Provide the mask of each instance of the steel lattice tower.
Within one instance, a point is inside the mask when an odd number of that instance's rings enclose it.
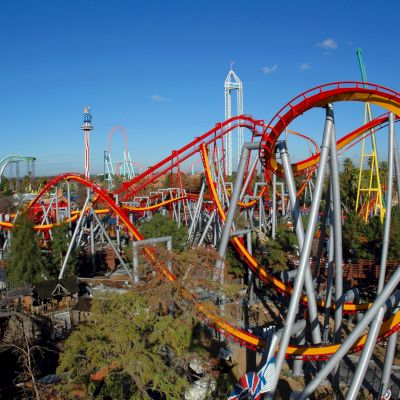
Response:
[[[379,166],[376,142],[374,131],[371,129],[370,133],[371,147],[371,152],[367,153],[365,150],[366,134],[363,135],[359,174],[356,204],[356,211],[360,210],[364,221],[367,221],[369,216],[372,201],[374,200],[373,211],[374,215],[379,214],[380,221],[383,223],[384,219],[384,215],[386,211],[383,202],[383,191],[380,179]],[[358,59],[363,82],[367,82],[367,78],[365,66],[363,60],[362,51],[359,47],[356,52]],[[365,105],[364,124],[373,120],[370,104],[366,101]],[[365,171],[364,164],[364,160],[370,160],[370,170]],[[369,173],[367,182],[363,182],[363,172]]]
[[[236,90],[237,100],[237,112],[235,115],[243,115],[243,86],[241,81],[233,70],[231,65],[231,68],[225,80],[224,89],[225,87],[225,120],[226,120],[232,117],[232,92]],[[225,169],[226,175],[231,176],[233,171],[233,160],[232,137],[232,132],[229,132],[226,136],[226,146],[225,165]],[[241,152],[243,145],[243,128],[238,128],[238,150],[237,155],[239,160]]]

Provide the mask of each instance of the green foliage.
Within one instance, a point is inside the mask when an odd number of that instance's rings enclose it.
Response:
[[[16,225],[13,230],[11,236],[11,244],[9,258],[10,256],[6,271],[8,281],[15,282],[19,282],[34,283],[42,280],[46,277],[47,273],[45,266],[45,261],[42,255],[37,234],[33,231],[33,224],[26,212],[22,211],[19,215],[16,221]]]
[[[341,201],[345,206],[348,211],[355,209],[355,205],[357,196],[358,176],[359,171],[354,165],[350,158],[345,158],[343,161],[343,171],[340,178]]]
[[[244,276],[246,268],[238,255],[235,250],[228,246],[226,254],[226,264],[228,268],[228,273],[232,275],[236,278],[241,278]]]
[[[366,230],[366,225],[358,213],[352,212],[346,213],[346,218],[342,227],[342,238],[344,257],[348,258],[372,259],[371,252],[364,247],[368,242]]]
[[[367,239],[367,246],[363,246],[366,247],[366,251],[369,251],[370,257],[367,258],[374,258],[379,261],[381,254],[381,249],[383,237],[383,225],[380,220],[379,216],[374,216],[368,220],[368,221],[364,226],[365,235]]]
[[[267,252],[267,259],[268,265],[272,268],[274,272],[280,272],[288,269],[287,261],[288,263],[288,257],[287,253],[293,253],[294,247],[297,243],[297,239],[295,233],[289,229],[285,224],[279,224],[276,228],[276,240],[269,239],[265,245]]]
[[[67,373],[67,385],[76,384],[83,384],[86,390],[90,390],[95,398],[102,398],[106,395],[112,395],[119,399],[123,390],[128,391],[127,398],[134,399],[149,399],[146,390],[153,390],[165,394],[167,398],[181,398],[182,394],[188,386],[188,382],[184,375],[186,359],[190,354],[188,350],[192,342],[193,318],[187,315],[173,316],[152,310],[143,294],[129,292],[121,295],[111,294],[93,300],[92,319],[90,323],[79,326],[70,336],[66,342],[64,351],[61,356],[58,373]],[[104,382],[91,383],[90,375],[102,368],[106,376]]]
[[[287,253],[293,251],[293,246],[296,242],[295,236],[284,224],[277,226],[276,233],[276,239],[272,239],[265,236],[259,236],[255,248],[255,254],[262,258],[262,263],[264,263],[275,272],[283,271],[288,269],[288,257]]]
[[[399,241],[400,235],[400,209],[398,205],[392,208],[390,236],[388,254],[388,258],[392,260],[400,260],[400,239]]]
[[[13,212],[15,208],[13,199],[11,195],[6,195],[7,191],[4,191],[3,194],[0,194],[0,212],[3,213],[11,213]]]
[[[348,258],[365,259],[372,259],[379,262],[381,256],[384,225],[380,222],[379,217],[374,217],[370,219],[365,223],[359,215],[355,212],[351,212],[346,215],[346,219],[343,225],[343,242],[344,256]],[[392,211],[388,255],[388,260],[400,260],[400,242],[398,239],[400,236],[400,210],[398,206],[392,207]]]
[[[164,216],[159,213],[153,215],[151,219],[143,222],[141,224],[138,228],[139,228],[140,232],[145,238],[149,238],[167,236],[172,236],[172,243],[174,251],[184,251],[187,247],[187,229],[182,225],[179,227],[175,221],[170,219],[168,215]]]
[[[284,271],[288,269],[287,262],[287,256],[281,244],[278,240],[269,239],[266,245],[267,251],[267,256],[268,266],[273,269],[274,272],[279,272]]]
[[[64,259],[67,252],[70,240],[68,233],[69,228],[67,223],[61,223],[60,225],[56,226],[52,229],[51,254],[51,258],[48,263],[48,267],[49,273],[52,277],[56,278],[61,267]],[[71,253],[67,263],[67,267],[66,270],[68,274],[74,274],[77,260],[76,259],[76,253],[74,249]]]
[[[297,245],[297,239],[296,235],[293,230],[288,229],[288,227],[284,224],[279,224],[276,229],[276,234],[277,240],[280,244],[282,248],[285,252],[292,252],[295,245]]]

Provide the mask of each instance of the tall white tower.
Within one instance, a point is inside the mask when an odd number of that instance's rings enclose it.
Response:
[[[232,117],[232,92],[236,91],[237,99],[237,112],[235,115],[243,115],[243,86],[241,81],[232,69],[232,64],[230,70],[225,80],[224,89],[225,87],[225,120],[226,120]],[[233,161],[232,138],[232,131],[226,135],[226,144],[225,149],[226,153],[225,158],[225,171],[228,176],[231,176],[233,171]],[[243,143],[243,129],[241,126],[238,130],[238,159],[239,161]]]

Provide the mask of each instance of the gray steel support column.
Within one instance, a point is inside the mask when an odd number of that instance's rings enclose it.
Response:
[[[300,252],[302,251],[304,240],[304,230],[299,207],[299,202],[297,198],[297,192],[294,178],[285,141],[280,141],[277,145],[284,171],[290,201],[292,205],[292,216],[294,223]],[[321,344],[321,333],[318,318],[318,313],[312,277],[309,262],[308,262],[306,267],[305,284],[308,301],[308,305],[310,324],[313,342],[315,344]],[[293,363],[293,375],[298,376],[302,375],[303,361],[304,360],[296,358]],[[283,195],[283,184],[282,187],[282,199]]]
[[[90,206],[90,210],[96,222],[100,228],[109,243],[117,257],[123,267],[132,281],[134,281],[134,276],[133,278],[132,274],[127,265],[122,258],[118,250],[114,245],[112,241],[102,223],[94,211],[91,205]]]
[[[329,214],[330,206],[330,190],[327,191],[327,196],[325,208],[324,213],[322,220],[320,232],[320,236],[315,262],[315,268],[313,272],[313,280],[317,280],[319,274],[320,268],[320,264],[325,242],[325,238],[327,222]],[[317,293],[319,293],[319,283],[317,286]]]
[[[296,316],[305,277],[307,264],[309,261],[313,238],[316,227],[326,168],[329,152],[330,136],[333,125],[333,111],[332,104],[326,105],[326,118],[323,138],[323,142],[321,146],[320,159],[314,195],[314,200],[312,204],[303,247],[300,258],[298,273],[296,277],[284,328],[276,359],[276,375],[272,384],[272,388],[267,398],[272,399],[276,389],[289,342],[291,332]]]
[[[243,186],[239,197],[239,201],[243,201],[242,200],[245,195],[246,191],[254,172],[257,165],[257,163],[259,159],[258,154],[257,155],[254,160],[252,165],[251,165],[250,169]]]
[[[386,351],[383,368],[381,382],[380,395],[383,396],[386,392],[389,387],[390,378],[392,370],[393,363],[396,350],[398,332],[396,332],[390,336],[387,343]]]
[[[342,249],[342,232],[341,209],[340,187],[338,163],[336,144],[336,137],[335,128],[333,124],[330,145],[330,169],[332,194],[333,214],[334,240],[335,264],[335,299],[334,336],[334,343],[341,343],[342,320],[343,316],[343,277],[342,266],[343,262]]]
[[[204,241],[207,234],[210,228],[210,227],[215,215],[215,210],[213,210],[209,217],[203,232],[199,241],[198,246],[201,246]]]
[[[172,236],[164,236],[162,237],[152,238],[136,241],[133,242],[133,247],[134,247],[155,246],[156,244],[167,243],[167,246],[168,251],[171,247],[172,250],[172,241]],[[168,243],[171,243],[169,246]]]
[[[94,228],[94,224],[93,220],[91,221],[90,222],[90,255],[92,270],[93,274],[96,270],[95,255],[95,247]]]
[[[256,150],[260,147],[258,142],[246,142],[243,146],[239,164],[237,174],[235,179],[231,196],[230,204],[223,229],[219,246],[218,253],[220,258],[221,259],[217,260],[216,266],[219,270],[220,276],[223,277],[223,271],[224,261],[229,240],[230,232],[231,228],[233,224],[234,217],[237,207],[237,203],[238,201],[246,167],[248,158],[251,150]]]
[[[170,255],[171,255],[172,251],[172,237],[169,237],[169,240],[167,240],[167,250]],[[171,258],[169,258],[166,263],[168,268],[169,272],[172,272],[172,262]]]
[[[205,186],[205,180],[203,179],[201,188],[196,206],[188,233],[189,242],[191,239],[193,233],[193,237],[196,230],[195,228],[200,214]]]
[[[332,216],[330,216],[329,242],[328,257],[328,266],[327,281],[327,285],[325,303],[324,329],[324,333],[323,335],[325,344],[329,342],[329,335],[330,325],[329,323],[331,310],[332,292],[333,274],[334,268],[333,264],[334,254],[334,244],[333,231]],[[330,199],[328,203],[331,203]]]
[[[64,259],[61,270],[60,271],[58,279],[62,279],[66,268],[67,263],[73,248],[74,248],[76,238],[81,228],[82,221],[85,214],[85,211],[89,203],[90,199],[90,191],[87,196],[76,225],[70,242],[68,248],[67,252]]]
[[[388,340],[387,345],[382,375],[382,376],[380,393],[382,397],[386,392],[389,386],[390,377],[395,354],[398,332],[396,332],[390,336]],[[396,178],[397,184],[397,189],[398,197],[400,200],[400,166],[398,153],[396,132],[393,127],[394,131],[393,139],[394,149],[394,161]]]
[[[133,269],[134,279],[134,283],[139,283],[139,262],[138,251],[137,247],[133,247]]]
[[[377,293],[381,293],[385,283],[386,267],[390,235],[391,213],[392,204],[393,182],[394,158],[394,118],[393,113],[389,113],[389,123],[388,168],[388,175],[386,199],[386,211],[384,225],[384,230],[382,246],[382,251]],[[371,357],[373,352],[384,314],[384,311],[381,307],[374,321],[371,324],[368,334],[365,346],[363,350],[347,395],[345,400],[352,400],[356,398],[365,375]]]
[[[375,300],[373,304],[364,315],[360,322],[356,325],[349,335],[338,349],[327,362],[314,378],[304,389],[304,390],[295,397],[296,400],[306,400],[318,387],[321,383],[337,365],[340,361],[347,353],[377,314],[382,306],[385,310],[392,307],[398,299],[400,293],[395,293],[397,298],[390,299],[390,305],[384,305],[396,288],[400,281],[400,266],[395,271],[382,291]]]
[[[282,182],[278,182],[277,185],[279,185],[281,188],[281,194],[282,192],[281,199],[282,215],[285,215],[285,196],[284,183]]]
[[[118,249],[119,250],[121,249],[120,234],[119,222],[119,218],[117,214],[116,219],[116,237]],[[115,195],[115,201],[116,205],[119,205],[118,199],[118,195]]]
[[[134,283],[139,283],[139,265],[138,252],[137,248],[133,245],[134,241],[133,239],[132,242],[132,261],[133,269]],[[130,212],[129,217],[130,221],[133,226],[133,214],[131,213]]]
[[[246,247],[248,252],[252,255],[252,246],[251,233],[252,233],[251,229],[245,229],[236,231],[230,233],[230,237],[232,237],[246,235]],[[250,268],[248,268],[248,278],[249,300],[249,304],[252,304],[254,301],[254,294],[253,290],[254,282],[254,276]]]
[[[272,239],[275,239],[276,235],[276,221],[277,217],[276,204],[276,176],[273,172],[273,182],[272,190],[273,188],[272,207],[272,217],[271,215],[272,221],[272,234],[271,232]],[[260,210],[259,213],[261,212]]]
[[[304,241],[304,231],[303,224],[299,207],[299,202],[297,198],[297,192],[293,173],[285,141],[282,141],[277,144],[277,148],[279,151],[283,167],[290,200],[292,205],[292,216],[294,223],[300,252],[302,252]],[[306,262],[305,285],[308,301],[308,306],[311,330],[314,345],[321,343],[321,333],[318,318],[318,313],[312,276],[310,268],[309,261]]]
[[[78,237],[76,241],[75,247],[79,247],[83,236],[84,230],[85,229],[81,229]],[[85,225],[87,221],[87,216],[86,214],[83,218],[83,220],[81,226],[85,226]]]
[[[181,218],[180,209],[180,202],[174,202],[174,206],[175,216],[178,227],[180,227]],[[177,193],[175,193],[175,196],[177,196]],[[172,194],[171,197],[172,199]]]
[[[254,302],[254,275],[251,269],[249,267],[248,269],[248,273],[249,299],[249,304],[253,304]],[[253,254],[252,245],[251,230],[249,230],[246,235],[246,242],[247,250],[251,256]]]
[[[166,243],[167,249],[170,254],[172,251],[172,236],[162,236],[164,237],[152,238],[146,239],[132,242],[132,246],[134,250],[140,247],[150,246],[154,246],[157,244]],[[167,262],[166,263],[169,271],[172,272],[172,265],[171,260],[167,260]]]
[[[4,239],[5,237],[4,241],[3,248],[0,249],[0,260],[2,260],[3,259],[4,247],[5,246],[7,242],[7,239],[4,233]],[[0,222],[3,222],[3,215],[4,214],[0,213]]]
[[[397,140],[396,130],[394,128],[394,161],[396,178],[397,186],[398,200],[398,204],[400,204],[400,164],[398,151]]]
[[[53,195],[51,200],[47,208],[43,205],[42,204],[42,208],[44,213],[42,220],[41,225],[44,225],[45,221],[48,225],[50,223],[48,219],[48,215],[51,209],[53,203],[55,199],[55,196]]]
[[[213,243],[215,249],[217,246],[219,234],[219,222],[217,213],[214,213],[214,217],[213,236]]]
[[[282,328],[273,334],[272,340],[267,342],[268,343],[263,354],[259,365],[259,369],[266,363],[270,360],[271,357],[275,355],[276,351],[276,347],[277,347],[281,338],[283,332]],[[303,319],[295,322],[290,333],[291,336],[295,335],[300,332],[304,331],[306,327],[306,321]]]
[[[58,193],[58,187],[56,184],[55,189],[55,197],[56,195],[55,199],[56,205],[55,203],[56,207],[56,222],[58,225],[59,221],[59,210]]]
[[[45,206],[43,204],[42,207],[43,217],[40,225],[44,225],[46,222],[46,224],[50,224],[47,214],[47,213],[50,208],[50,207],[46,210]],[[51,240],[52,238],[52,229],[50,229],[48,230],[50,238]]]
[[[70,183],[71,182],[67,181],[67,213],[69,229],[71,229],[71,223],[72,225],[71,218],[71,198],[70,187]]]
[[[368,331],[367,339],[356,369],[348,391],[346,395],[346,400],[355,400],[360,390],[361,385],[368,367],[370,359],[374,350],[376,342],[384,315],[384,310],[382,307],[378,310],[377,314]]]

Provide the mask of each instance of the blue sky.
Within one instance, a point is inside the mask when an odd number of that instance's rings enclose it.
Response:
[[[129,134],[129,148],[132,159],[148,167],[224,119],[224,82],[231,61],[244,86],[244,112],[256,118],[269,121],[279,108],[302,91],[326,82],[361,79],[355,55],[357,47],[362,47],[369,81],[400,90],[400,56],[397,34],[400,1],[379,2],[373,1],[189,1],[79,1],[43,0],[37,1],[1,0],[0,5],[0,96],[1,158],[9,154],[37,156],[37,174],[54,174],[66,171],[84,172],[83,134],[80,129],[83,106],[92,106],[94,130],[91,134],[91,172],[98,173],[103,171],[103,151],[107,148],[108,132],[117,124],[122,125]],[[336,116],[338,137],[363,123],[362,105],[340,104]],[[315,110],[295,123],[293,128],[320,140],[323,115],[322,110]],[[122,158],[123,138],[115,134],[111,153],[115,161]],[[293,159],[300,160],[306,151],[306,146],[292,146]],[[385,139],[378,139],[380,150],[385,155]],[[350,155],[357,157],[359,150],[355,149]]]

